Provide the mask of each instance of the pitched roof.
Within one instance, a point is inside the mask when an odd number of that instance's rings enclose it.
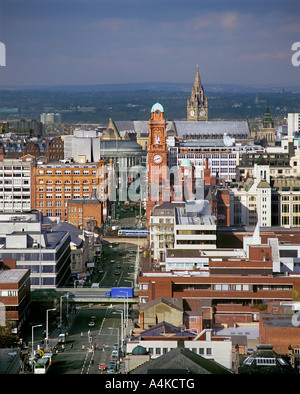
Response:
[[[167,373],[178,372],[176,373],[209,374],[232,374],[232,372],[218,363],[214,361],[205,358],[188,349],[181,347],[179,347],[168,352],[157,358],[152,359],[128,373],[133,374],[144,374]]]
[[[159,297],[161,298],[157,298],[146,303],[142,303],[140,306],[140,310],[143,310],[155,305],[162,303],[163,303],[173,308],[178,310],[183,311],[183,299],[181,298],[173,298]]]
[[[266,181],[264,180],[262,180],[258,183],[257,188],[271,188],[270,184]]]
[[[178,327],[167,322],[163,321],[145,330],[138,335],[139,338],[153,337],[165,337],[167,334],[167,337],[177,338],[190,337],[195,337],[195,333],[188,330],[186,330],[182,327]]]

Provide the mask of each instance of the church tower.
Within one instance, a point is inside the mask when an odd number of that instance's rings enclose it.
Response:
[[[198,65],[195,78],[191,93],[191,98],[188,98],[187,103],[187,121],[208,121],[208,107],[207,98],[204,97],[204,90],[202,86],[199,72]]]
[[[270,112],[268,104],[267,107],[265,111],[265,114],[260,126],[257,131],[256,134],[255,142],[260,144],[263,146],[275,146],[275,139],[276,139],[274,122],[272,118]]]
[[[155,205],[160,204],[165,201],[170,201],[170,188],[168,180],[167,146],[166,141],[166,121],[164,117],[164,110],[162,105],[156,102],[151,109],[151,117],[149,121],[149,137],[147,157],[148,159],[148,180],[147,203],[147,210],[146,214],[148,223],[149,223],[150,215]]]

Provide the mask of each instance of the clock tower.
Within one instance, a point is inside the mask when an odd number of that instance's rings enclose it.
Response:
[[[164,117],[164,110],[162,105],[156,102],[151,109],[151,117],[149,121],[149,137],[147,157],[148,161],[148,178],[147,201],[147,221],[149,225],[150,215],[155,205],[160,204],[165,201],[170,201],[170,188],[168,176],[167,150],[166,137],[166,121]]]
[[[191,93],[191,98],[188,98],[187,103],[187,121],[208,121],[208,107],[207,98],[204,97],[204,90],[201,83],[198,66],[197,65],[197,69],[195,78]]]

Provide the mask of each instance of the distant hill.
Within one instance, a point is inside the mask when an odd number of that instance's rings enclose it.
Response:
[[[193,81],[189,83],[168,83],[162,82],[140,83],[112,84],[84,85],[72,85],[50,86],[10,86],[6,85],[0,86],[0,91],[8,90],[11,91],[25,91],[48,92],[82,93],[115,92],[153,91],[168,92],[176,91],[177,92],[190,92],[192,87]],[[284,92],[300,92],[300,86],[273,86],[226,84],[204,84],[204,88],[207,93],[257,93],[261,92],[265,93]]]

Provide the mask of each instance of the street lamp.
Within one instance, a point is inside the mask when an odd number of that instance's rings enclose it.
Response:
[[[121,349],[123,349],[124,336],[123,325],[123,311],[121,310],[116,310],[116,311],[111,313],[116,314],[121,314]]]
[[[54,311],[57,309],[53,308],[55,309],[48,309],[46,312],[46,339],[45,337],[46,341],[46,350],[48,350],[48,312],[50,311]]]
[[[68,302],[69,294],[70,294],[68,291],[67,295],[64,295],[60,297],[60,325],[62,325],[62,298],[66,297],[67,299],[67,311],[66,316],[68,319]]]
[[[126,294],[125,295],[120,297],[124,298],[124,307],[123,305],[124,313],[124,328],[127,328],[128,326],[128,293],[125,291],[120,291],[122,294],[122,292]],[[125,310],[125,298],[126,300],[126,313]],[[126,336],[126,330],[125,332],[125,338]],[[125,322],[125,317],[126,319],[126,325]]]
[[[42,327],[42,324],[38,324],[40,325],[36,325],[32,326],[32,356],[33,358],[34,348],[34,328],[38,327]]]

